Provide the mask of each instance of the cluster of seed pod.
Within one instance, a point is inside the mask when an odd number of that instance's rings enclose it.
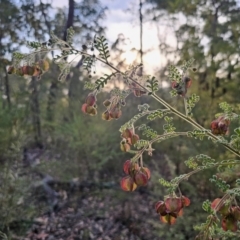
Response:
[[[135,134],[133,129],[127,129],[129,128],[125,129],[122,133],[121,136],[123,139],[120,144],[120,147],[123,152],[127,152],[131,149],[131,145],[133,145],[139,140],[139,136],[136,134]]]
[[[192,83],[192,80],[188,77],[184,76],[186,77],[183,77],[181,81],[179,83],[175,81],[172,81],[172,88],[175,89],[178,95],[184,97],[186,95],[188,87],[189,89]]]
[[[229,202],[228,204],[224,202],[221,204],[222,199],[221,198],[217,198],[211,203],[211,207],[212,209],[216,209],[216,212],[220,213],[222,217],[221,224],[223,230],[226,231],[230,230],[231,231],[236,232],[238,228],[238,223],[240,220],[240,207],[238,206],[231,206],[231,204]]]
[[[127,160],[124,164],[123,168],[124,172],[128,175],[121,179],[121,188],[125,191],[134,191],[137,187],[138,186],[146,186],[150,178],[150,171],[148,168],[139,166],[139,164],[130,160]]]
[[[164,201],[158,201],[155,206],[155,209],[158,214],[160,214],[160,221],[164,223],[168,223],[170,225],[174,224],[176,221],[177,217],[182,216],[183,214],[183,208],[190,205],[190,199],[184,196],[179,197],[175,196],[167,196]]]
[[[21,76],[40,76],[49,69],[49,64],[47,60],[42,60],[38,62],[34,65],[32,66],[27,65],[17,68],[16,68],[13,66],[9,66],[7,70],[8,74],[15,74]]]
[[[95,116],[97,114],[97,110],[96,107],[97,109],[96,103],[97,99],[95,94],[93,93],[89,93],[87,97],[84,104],[82,106],[82,111],[86,114],[90,114],[88,115]]]
[[[118,119],[121,117],[122,113],[121,106],[125,106],[125,102],[121,100],[119,100],[119,98],[115,96],[110,99],[105,100],[103,103],[103,105],[108,109],[102,113],[102,119],[105,120],[109,121],[113,119],[117,120]]]
[[[219,117],[215,120],[211,122],[211,132],[215,135],[227,135],[229,134],[229,130],[230,120],[224,117],[225,116],[221,116]]]

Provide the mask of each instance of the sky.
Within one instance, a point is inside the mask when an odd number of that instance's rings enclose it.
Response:
[[[126,58],[126,64],[131,64],[136,56],[136,52],[134,55],[129,51],[134,47],[140,50],[140,41],[139,34],[140,36],[139,15],[139,0],[100,0],[103,6],[107,6],[106,18],[103,22],[107,29],[105,38],[106,37],[110,44],[114,42],[117,38],[121,32],[124,36],[124,37],[130,39],[127,41],[128,45],[124,48],[128,51],[121,57]],[[152,23],[146,22],[143,25],[143,52],[147,51],[143,58],[143,62],[145,71],[145,74],[153,74],[161,67],[166,63],[166,59],[162,56],[160,54],[158,47],[159,43],[157,29],[156,25]],[[60,8],[64,6],[68,7],[68,0],[52,0],[52,6],[55,8]],[[174,46],[174,37],[170,36],[169,41],[171,44],[171,41]],[[164,28],[160,26],[160,30],[164,35]],[[127,11],[128,8],[131,11]]]

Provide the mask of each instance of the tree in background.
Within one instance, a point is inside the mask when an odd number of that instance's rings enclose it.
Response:
[[[213,163],[212,159],[226,160],[230,157],[230,153],[225,153],[226,144],[220,136],[218,139],[200,127],[199,123],[209,128],[212,113],[198,108],[191,109],[198,99],[196,94],[184,99],[186,108],[180,103],[187,91],[198,93],[206,104],[212,103],[214,111],[218,102],[216,96],[225,97],[234,105],[235,99],[228,94],[234,84],[232,80],[238,65],[234,61],[233,42],[226,40],[227,32],[223,25],[230,31],[238,26],[233,24],[238,5],[226,0],[223,4],[216,1],[197,2],[157,1],[154,20],[158,19],[157,14],[160,8],[160,13],[176,22],[177,13],[182,12],[183,19],[188,19],[187,24],[176,25],[177,50],[169,49],[166,43],[161,49],[165,52],[179,56],[179,63],[184,59],[195,58],[194,66],[198,72],[185,72],[193,62],[187,62],[183,64],[184,74],[190,75],[193,80],[191,88],[188,78],[180,78],[177,68],[165,69],[170,73],[172,93],[178,97],[172,99],[166,89],[160,89],[161,98],[157,97],[156,92],[158,83],[155,78],[149,78],[138,73],[139,68],[123,69],[121,73],[115,68],[112,75],[106,75],[97,79],[94,74],[95,68],[96,53],[100,51],[99,60],[112,67],[105,39],[96,37],[88,44],[92,36],[101,32],[104,28],[98,25],[105,9],[93,4],[89,1],[82,1],[80,5],[70,0],[68,16],[66,9],[57,11],[55,20],[51,20],[41,1],[37,6],[25,4],[22,10],[30,16],[34,16],[35,12],[42,11],[41,20],[35,19],[29,27],[29,35],[34,36],[38,41],[29,43],[35,50],[47,48],[51,55],[54,42],[59,44],[62,56],[56,53],[55,59],[61,69],[61,76],[66,77],[67,81],[58,82],[56,78],[56,71],[46,71],[41,67],[44,73],[39,82],[36,78],[40,75],[24,74],[32,77],[32,121],[26,116],[29,112],[27,102],[30,97],[26,85],[19,76],[11,75],[11,86],[15,86],[15,92],[18,96],[11,102],[21,104],[27,98],[23,110],[27,114],[20,117],[15,117],[16,121],[10,127],[12,131],[21,132],[27,140],[19,143],[18,152],[24,145],[31,149],[32,142],[41,142],[45,149],[52,153],[48,155],[45,151],[36,150],[39,157],[44,151],[43,159],[54,160],[38,164],[38,158],[30,158],[30,151],[25,151],[26,161],[44,177],[43,185],[50,191],[45,195],[54,196],[53,189],[49,190],[45,175],[49,174],[59,179],[68,181],[74,176],[79,177],[80,181],[90,178],[97,182],[104,177],[109,179],[112,172],[120,167],[120,163],[115,161],[121,156],[118,152],[118,134],[113,130],[119,123],[125,127],[121,128],[122,136],[120,146],[124,152],[138,142],[139,149],[131,151],[137,155],[124,165],[125,176],[122,181],[122,189],[127,190],[134,190],[137,185],[145,185],[149,177],[149,171],[142,168],[141,151],[153,154],[152,167],[157,167],[156,175],[170,181],[161,180],[161,184],[169,187],[169,192],[176,187],[175,183],[189,177],[190,173],[185,176],[181,174],[187,171],[182,161],[190,155],[197,155],[201,149],[206,149],[211,158],[202,155],[188,161],[186,166],[194,168],[193,172],[201,171],[209,162],[216,167],[220,163]],[[67,60],[68,56],[73,51],[83,59],[78,62],[77,67],[81,66],[85,60],[84,67],[92,77],[85,86],[93,91],[93,95],[97,95],[110,80],[117,81],[125,79],[127,88],[122,92],[117,89],[109,98],[103,91],[103,96],[98,95],[97,103],[104,102],[104,106],[95,109],[96,100],[92,105],[91,94],[85,99],[82,82],[78,79],[79,71],[70,67]],[[208,178],[212,176],[211,167],[203,181],[202,176],[196,177],[186,183],[181,184],[181,188],[184,193],[188,191],[192,202],[197,202],[191,213],[200,211],[199,199],[213,198],[220,192],[218,188],[211,190],[206,187]],[[174,128],[180,129],[184,132],[189,130],[187,122],[192,124],[196,128],[204,131],[194,131],[190,129],[189,136],[201,139],[205,135],[220,142],[220,147],[216,149],[212,143],[205,141],[200,144],[187,139],[183,136],[173,143],[161,142],[161,152],[156,153],[145,145],[160,140],[162,135],[171,137],[175,136]],[[191,225],[194,221],[198,222],[198,217],[190,218],[188,226],[186,216],[182,222],[177,220],[177,228],[175,232],[163,231],[164,226],[159,224],[156,228],[156,235],[170,239],[174,237],[190,238],[194,236]],[[171,224],[178,218],[174,211],[169,213],[169,205],[176,202],[178,211],[190,204],[186,197],[174,198],[170,195],[170,200],[160,202],[156,205],[157,211],[161,216],[161,220]],[[159,102],[167,108],[162,111],[149,110],[147,105],[139,105],[140,114],[133,106],[126,111],[124,99],[131,93],[135,98],[129,96],[127,100],[135,104],[139,96],[145,101],[147,92],[157,101],[156,106],[151,100],[146,100],[153,109],[159,108]],[[112,121],[101,128],[98,123],[99,117],[95,119],[80,115],[80,106],[78,100],[85,103],[82,109],[87,114],[94,115],[104,109],[102,117],[106,120],[117,119],[124,113],[117,123]],[[222,124],[228,131],[229,123],[227,117],[235,117],[230,106],[223,103],[222,108],[225,119],[217,119],[215,131]],[[232,205],[223,217],[227,222],[227,227],[235,231],[236,218],[230,214],[234,211],[238,213]],[[45,60],[46,55],[44,51],[37,60],[30,59],[26,66],[24,55],[15,55],[15,59],[21,59],[21,67],[25,66],[35,67],[36,61]],[[151,116],[147,119],[147,125],[141,124],[135,125],[136,132],[128,131],[138,118],[147,115]],[[213,177],[211,182],[216,182],[222,190],[228,193],[228,186],[221,181]],[[215,214],[221,206],[227,205],[224,198],[216,204],[212,204]],[[154,198],[163,199],[162,187],[154,189]],[[225,36],[218,41],[219,34],[209,30],[212,25]],[[2,229],[11,224],[16,215],[12,218],[7,216]],[[230,77],[222,77],[218,71],[223,68],[222,74],[228,76],[229,65],[233,67]],[[210,202],[205,201],[203,209],[211,214]],[[182,114],[167,104],[164,98],[187,115]],[[76,39],[70,28],[67,36],[67,29],[70,25],[76,28]],[[172,112],[182,119],[165,116],[168,112]],[[126,115],[135,111],[136,115],[131,121]],[[49,41],[41,28],[47,33],[54,32]],[[163,134],[158,134],[160,125],[164,125]],[[82,35],[83,42],[79,44],[76,40]],[[220,13],[228,18],[220,21]],[[144,86],[136,84],[136,80],[143,84],[149,82]],[[223,85],[220,78],[224,78],[227,84]],[[207,229],[209,221],[200,230]],[[132,163],[136,162],[137,169],[133,169]],[[232,142],[231,148],[239,148]],[[176,150],[181,153],[181,158],[176,154]],[[229,167],[238,163],[234,162],[229,163]],[[87,75],[80,72],[82,79]],[[19,125],[19,119],[26,125]],[[4,120],[13,119],[11,115]],[[201,41],[206,37],[206,44]],[[197,121],[192,120],[191,113]],[[152,120],[157,118],[156,125]],[[164,161],[156,161],[161,157]],[[75,49],[75,44],[81,47]],[[137,141],[140,135],[142,141]],[[214,45],[222,42],[218,47]],[[239,141],[236,136],[234,142]],[[60,161],[56,160],[60,154]],[[6,186],[5,191],[10,191]],[[54,197],[54,203],[58,200]],[[165,215],[166,205],[168,209]],[[200,22],[198,26],[196,19]],[[57,206],[53,205],[52,210]],[[89,16],[91,20],[87,22]],[[225,135],[225,131],[220,134]]]

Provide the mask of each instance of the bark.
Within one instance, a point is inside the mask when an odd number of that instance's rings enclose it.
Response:
[[[42,136],[41,132],[41,128],[40,111],[39,104],[38,91],[37,87],[38,85],[37,81],[37,77],[32,77],[32,80],[30,84],[30,90],[31,94],[30,99],[30,105],[32,113],[32,123],[33,125],[35,142],[36,146],[42,147],[42,140],[41,136]]]
[[[58,80],[53,78],[50,85],[48,102],[47,109],[47,118],[49,121],[53,121],[54,119],[54,108],[56,101],[58,86]],[[67,37],[67,29],[72,26],[73,26],[74,18],[74,0],[69,0],[69,8],[67,21],[65,29],[64,28],[63,40],[66,41]]]

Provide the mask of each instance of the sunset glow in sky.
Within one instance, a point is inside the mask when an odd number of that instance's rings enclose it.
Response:
[[[125,48],[128,51],[121,57],[126,58],[126,63],[131,64],[136,57],[136,53],[131,53],[130,51],[133,47],[139,50],[140,46],[140,41],[139,37],[140,33],[139,20],[139,0],[101,0],[103,6],[107,6],[106,19],[102,22],[107,28],[106,33],[106,37],[110,44],[116,41],[119,34],[122,33],[124,37],[129,39],[128,44]],[[159,43],[157,29],[156,25],[154,23],[146,22],[143,25],[143,52],[147,51],[143,58],[144,67],[148,74],[153,74],[160,67],[164,65],[166,61],[164,57],[161,57],[158,47]],[[68,6],[68,0],[52,0],[52,6],[55,8],[59,7]],[[162,34],[166,34],[166,29],[163,27],[159,27],[159,29]],[[174,43],[174,37],[170,36],[169,41]],[[127,9],[132,9],[128,11]]]

